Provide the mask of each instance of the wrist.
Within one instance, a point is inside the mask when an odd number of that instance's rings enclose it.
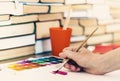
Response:
[[[94,54],[92,55],[93,59],[92,57],[91,61],[88,62],[88,64],[92,64],[88,66],[89,68],[87,71],[92,74],[102,75],[108,72],[108,70],[106,66],[107,61],[106,63],[104,62],[103,61],[103,55],[99,54]]]

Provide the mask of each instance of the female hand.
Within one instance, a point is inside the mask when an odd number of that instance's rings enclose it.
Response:
[[[76,68],[76,66],[69,63],[67,63],[65,64],[65,68],[70,69],[70,70],[75,72],[82,71],[83,71],[94,74],[104,74],[104,72],[100,71],[103,69],[100,69],[99,58],[100,60],[101,55],[92,53],[92,52],[87,49],[83,47],[77,52],[75,50],[78,48],[74,47],[69,47],[65,48],[59,55],[61,55],[59,56],[66,59],[67,58],[71,59],[76,62],[79,66],[80,67],[77,66]]]

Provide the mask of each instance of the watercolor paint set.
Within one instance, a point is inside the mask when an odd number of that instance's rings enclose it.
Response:
[[[47,66],[57,64],[62,63],[63,59],[59,58],[60,57],[48,56],[50,57],[45,57],[35,58],[22,60],[15,63],[9,64],[7,67],[14,70],[18,71],[30,69],[35,68]]]

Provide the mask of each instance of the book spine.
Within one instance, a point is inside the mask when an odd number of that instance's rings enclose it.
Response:
[[[6,38],[0,39],[0,50],[8,49],[13,48],[24,46],[29,45],[35,44],[35,35],[33,34],[29,35],[16,37],[8,38]]]

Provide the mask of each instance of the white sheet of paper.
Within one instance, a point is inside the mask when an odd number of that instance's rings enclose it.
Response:
[[[31,69],[20,71],[16,71],[6,68],[8,66],[4,65],[1,65],[2,71],[0,71],[0,77],[2,81],[120,81],[120,70],[108,73],[104,75],[94,75],[82,72],[71,72],[68,70],[64,68],[62,69],[60,69],[69,73],[67,75],[53,74],[51,72],[57,69],[58,65],[54,65],[42,67]]]

